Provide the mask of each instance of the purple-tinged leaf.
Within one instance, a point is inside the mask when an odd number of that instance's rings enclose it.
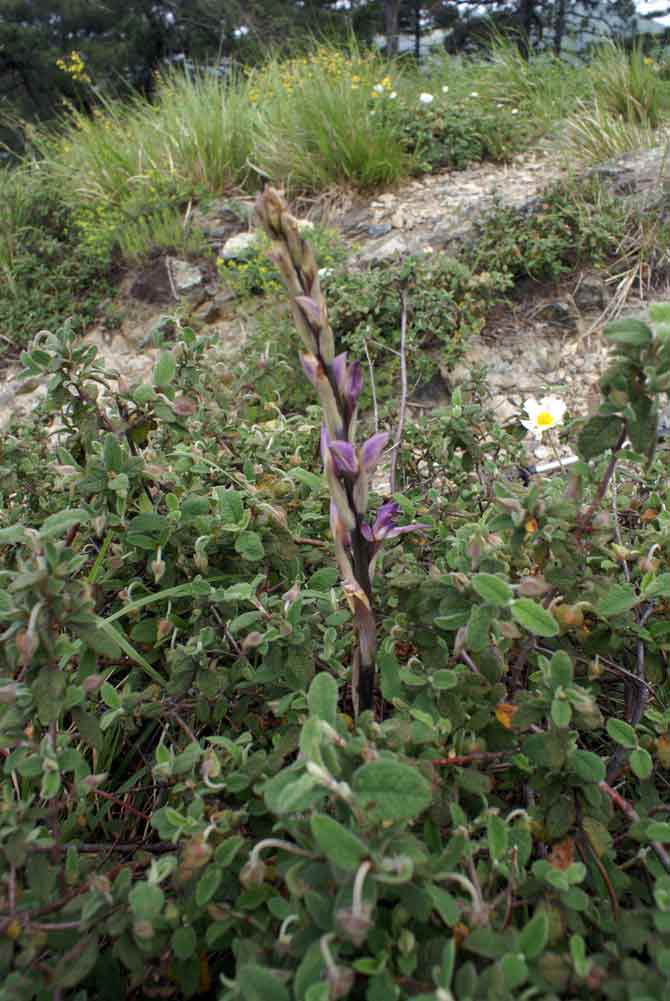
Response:
[[[329,446],[330,446],[330,439],[327,427],[324,423],[321,428],[320,443],[320,447],[321,457],[325,467],[332,463]]]
[[[318,326],[320,326],[322,320],[321,311],[317,303],[310,296],[297,296],[294,301],[300,308],[308,320]]]
[[[378,432],[372,436],[363,444],[361,453],[362,464],[367,473],[373,472],[378,462],[382,452],[388,441],[389,435],[387,432]]]
[[[319,374],[321,367],[319,360],[312,354],[305,353],[301,355],[302,366],[306,376],[313,386],[316,388],[318,382]]]
[[[398,536],[404,534],[415,531],[427,529],[431,526],[425,523],[412,523],[407,525],[393,527],[386,533],[385,538],[390,539]]]

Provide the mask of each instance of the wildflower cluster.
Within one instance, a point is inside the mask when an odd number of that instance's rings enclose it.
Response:
[[[419,172],[445,166],[462,169],[470,163],[488,159],[497,160],[505,158],[522,144],[525,133],[526,121],[512,101],[503,95],[497,94],[493,96],[477,90],[466,91],[436,82],[431,89],[401,96],[396,109],[398,131],[403,135],[407,149],[415,155]]]
[[[372,90],[372,94],[373,98],[377,98],[385,96],[390,100],[395,100],[397,97],[397,91],[393,89],[394,85],[391,77],[386,74],[379,83],[375,84]]]
[[[374,76],[377,62],[373,53],[351,55],[323,45],[310,55],[293,58],[251,73],[249,80],[249,100],[256,105],[262,97],[264,101],[274,97],[286,97],[298,90],[313,87],[319,83],[344,87],[353,92],[364,87]],[[378,85],[382,93],[392,90],[392,80],[386,75]],[[374,90],[375,95],[379,97],[379,91]]]
[[[84,59],[78,51],[72,50],[67,57],[56,59],[56,66],[73,80],[78,83],[91,84],[91,76],[87,73]]]

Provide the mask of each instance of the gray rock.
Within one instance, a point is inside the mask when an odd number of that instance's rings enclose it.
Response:
[[[543,321],[562,328],[576,331],[578,328],[577,319],[570,305],[562,301],[559,300],[545,304],[536,316]]]
[[[229,238],[220,250],[220,255],[223,260],[245,260],[250,257],[254,249],[256,242],[256,234],[252,232],[243,232]]]
[[[604,282],[600,279],[594,276],[586,276],[581,279],[573,294],[573,298],[576,306],[581,312],[586,312],[600,310],[604,307],[606,299],[606,294]]]
[[[445,404],[448,400],[450,396],[449,385],[441,373],[437,372],[426,382],[419,385],[411,397],[412,402],[419,404],[423,407],[440,406]]]
[[[186,295],[203,284],[203,275],[200,269],[186,261],[170,258],[168,264],[176,292],[180,295]]]
[[[514,404],[504,395],[497,395],[492,397],[490,405],[495,414],[496,418],[499,422],[505,422],[519,415],[519,408]]]
[[[195,312],[195,317],[199,320],[206,324],[214,324],[221,318],[222,312],[220,305],[215,301],[207,301],[200,306]]]
[[[391,232],[392,227],[390,223],[385,223],[381,224],[374,224],[369,226],[367,230],[367,235],[371,238],[381,238]]]
[[[380,244],[367,247],[357,256],[357,262],[361,265],[371,266],[377,264],[390,260],[395,257],[407,254],[408,250],[407,244],[405,240],[398,236],[392,236]]]

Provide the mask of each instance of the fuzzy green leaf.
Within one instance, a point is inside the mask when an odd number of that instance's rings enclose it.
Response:
[[[154,367],[153,376],[153,386],[160,387],[168,386],[173,380],[176,373],[176,363],[172,353],[168,351],[162,351]]]
[[[519,942],[519,946],[526,959],[533,959],[538,957],[543,951],[547,943],[549,935],[549,919],[546,911],[538,911],[530,921],[525,925],[520,934]]]
[[[606,771],[604,762],[598,755],[593,752],[582,750],[576,750],[572,755],[570,759],[570,763],[574,772],[585,782],[596,783],[604,780]]]
[[[629,763],[632,771],[639,779],[644,780],[651,776],[653,769],[653,761],[648,751],[642,748],[638,748],[631,752],[629,758]]]
[[[429,806],[432,798],[431,788],[429,783],[417,769],[398,761],[381,759],[364,765],[354,773],[352,787],[363,808],[376,820],[405,821],[413,819]]]
[[[513,618],[524,628],[535,635],[547,637],[558,635],[559,631],[559,625],[552,615],[538,603],[529,598],[521,598],[512,602],[511,609]]]
[[[650,343],[652,339],[652,330],[642,321],[632,318],[626,318],[609,322],[603,330],[603,335],[612,341],[629,346],[640,347]]]
[[[512,589],[506,581],[492,574],[484,573],[480,573],[473,576],[471,583],[473,588],[482,599],[490,604],[501,607],[508,605],[513,597]]]
[[[606,618],[626,612],[638,604],[640,599],[632,585],[624,584],[614,584],[610,588],[605,596],[596,604],[595,609],[598,614]]]
[[[314,814],[311,818],[310,823],[312,834],[318,846],[332,864],[349,871],[356,871],[362,861],[368,854],[368,850],[364,842],[356,835],[334,819],[324,814]]]
[[[45,539],[61,535],[78,524],[86,524],[90,521],[91,517],[90,513],[83,509],[68,509],[58,512],[45,519],[40,528],[40,536]]]
[[[287,989],[272,970],[253,964],[248,964],[240,967],[237,976],[237,982],[241,998],[245,1001],[290,1001],[290,997]]]
[[[178,960],[186,960],[194,955],[197,943],[197,937],[193,927],[178,927],[173,933],[171,941],[173,951]]]
[[[624,421],[617,417],[596,415],[586,422],[579,433],[577,444],[578,452],[583,459],[588,460],[598,457],[606,451],[615,447],[621,435],[624,425]]]
[[[337,714],[338,690],[336,680],[328,673],[324,671],[317,674],[311,683],[308,694],[308,704],[311,715],[323,720],[331,725],[335,726]]]
[[[633,727],[625,721],[613,718],[610,718],[607,723],[607,732],[611,739],[622,746],[628,749],[635,749],[638,743],[636,733]]]

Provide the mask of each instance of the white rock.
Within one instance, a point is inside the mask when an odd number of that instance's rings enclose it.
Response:
[[[256,243],[256,234],[251,232],[242,232],[228,239],[221,249],[220,256],[223,260],[246,260],[252,253]]]
[[[359,263],[364,264],[373,264],[388,260],[396,256],[407,254],[407,245],[405,241],[398,236],[392,236],[379,245],[367,248],[362,252],[358,258]]]
[[[169,262],[170,273],[175,286],[175,290],[180,294],[184,294],[192,290],[202,284],[203,280],[203,276],[200,269],[186,261],[171,258]]]

